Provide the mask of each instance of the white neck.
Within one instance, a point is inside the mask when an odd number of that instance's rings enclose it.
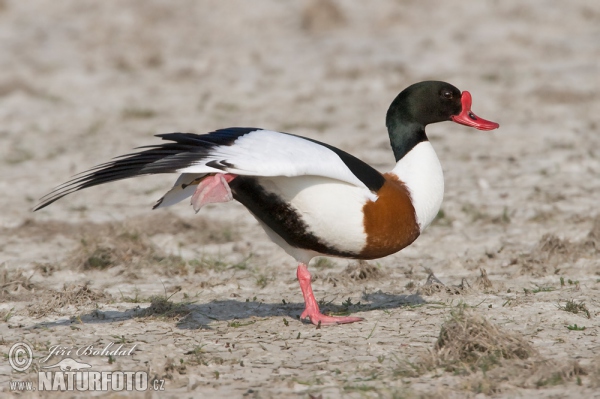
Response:
[[[405,183],[410,192],[417,219],[421,232],[431,223],[438,213],[442,203],[444,191],[444,183],[443,172],[440,163],[432,146],[429,141],[423,141],[418,144],[399,160],[391,173],[397,175],[400,180]]]

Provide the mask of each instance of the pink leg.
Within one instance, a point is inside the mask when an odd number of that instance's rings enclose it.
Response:
[[[192,196],[191,203],[196,213],[201,209],[201,207],[209,203],[214,203],[227,202],[233,200],[233,197],[228,183],[238,176],[231,174],[216,174],[214,175],[210,175],[201,180],[196,190]]]
[[[362,321],[364,318],[357,317],[329,316],[323,315],[320,311],[312,290],[311,283],[311,276],[307,268],[307,265],[303,263],[299,263],[297,270],[297,276],[303,295],[305,302],[305,309],[299,318],[304,319],[309,318],[312,324],[319,325],[325,325],[342,324]]]

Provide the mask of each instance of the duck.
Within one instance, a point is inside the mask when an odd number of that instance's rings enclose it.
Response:
[[[448,121],[485,131],[498,128],[500,124],[477,117],[471,110],[472,100],[471,94],[443,81],[424,81],[411,85],[399,93],[392,102],[386,114],[386,124],[396,164],[390,172],[382,173],[356,157],[331,145],[309,138],[287,133],[252,127],[230,127],[203,134],[177,132],[155,135],[167,142],[136,148],[136,152],[120,156],[77,175],[40,199],[34,211],[44,208],[65,196],[93,186],[144,175],[175,173],[179,175],[173,187],[154,205],[153,209],[168,207],[189,198],[195,213],[208,204],[238,201],[252,214],[270,239],[298,262],[296,274],[304,299],[304,309],[299,319],[319,326],[350,323],[362,321],[362,317],[325,315],[321,312],[313,292],[308,264],[314,257],[323,256],[363,260],[377,259],[396,253],[414,242],[439,213],[444,193],[444,179],[441,164],[425,132],[426,125]]]

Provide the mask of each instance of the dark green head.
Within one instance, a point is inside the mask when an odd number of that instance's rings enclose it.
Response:
[[[444,82],[438,81],[426,81],[411,85],[400,93],[391,104],[387,112],[386,123],[389,129],[394,127],[400,123],[405,123],[409,121],[424,126],[433,123],[450,120],[451,115],[460,113],[462,107],[461,102],[461,92],[454,86]]]
[[[401,159],[408,152],[418,143],[427,140],[425,133],[425,126],[432,123],[452,120],[452,121],[482,130],[491,130],[497,128],[499,124],[476,117],[471,111],[471,94],[466,91],[462,93],[454,86],[448,83],[440,81],[424,81],[412,85],[405,89],[394,99],[387,112],[386,122],[392,146],[397,160]]]

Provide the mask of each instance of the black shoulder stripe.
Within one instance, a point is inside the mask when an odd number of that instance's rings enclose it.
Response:
[[[355,176],[368,187],[370,191],[377,192],[382,187],[385,182],[385,179],[381,173],[366,163],[352,155],[346,152],[328,144],[312,139],[300,136],[297,136],[325,147],[337,154]]]

